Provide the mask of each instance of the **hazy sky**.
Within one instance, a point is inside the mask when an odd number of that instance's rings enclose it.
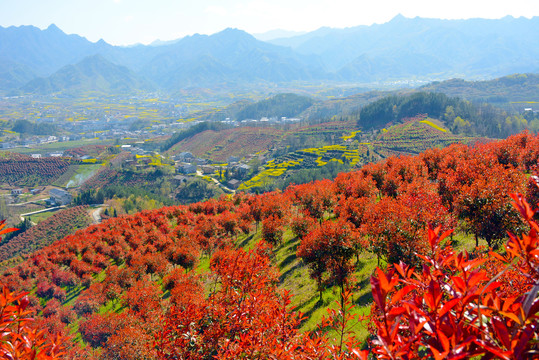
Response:
[[[94,42],[102,38],[113,45],[125,45],[139,42],[148,43],[157,39],[170,40],[197,33],[211,34],[229,27],[239,28],[250,33],[260,33],[275,29],[302,31],[311,31],[323,26],[340,28],[386,22],[400,13],[407,17],[424,17],[458,19],[477,17],[488,18],[500,18],[507,15],[528,17],[539,16],[539,0],[348,0],[0,0],[0,25],[4,27],[15,25],[33,25],[43,29],[53,23],[69,34],[76,33]]]

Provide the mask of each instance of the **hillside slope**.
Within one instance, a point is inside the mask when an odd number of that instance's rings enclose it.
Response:
[[[24,257],[63,238],[79,229],[86,228],[91,222],[87,206],[78,206],[72,208],[60,210],[49,218],[32,227],[23,233],[11,239],[8,243],[3,243],[0,247],[0,265],[3,269],[11,264],[21,262]]]
[[[486,102],[507,107],[510,103],[519,102],[524,102],[523,107],[529,107],[531,102],[539,102],[539,74],[514,74],[499,78],[483,81],[466,81],[462,79],[453,79],[439,82],[435,82],[421,87],[419,90],[444,93],[449,96],[454,96],[476,102]]]
[[[245,127],[217,131],[209,130],[195,135],[178,143],[171,149],[172,153],[178,153],[184,151],[192,152],[196,157],[208,158],[218,162],[227,162],[230,156],[236,156],[241,158],[245,156],[259,152],[263,152],[277,145],[283,136],[283,131],[274,128],[262,127],[257,128]]]
[[[30,302],[41,314],[43,326],[56,332],[66,326],[77,333],[75,339],[89,345],[86,350],[72,349],[91,355],[93,349],[102,348],[104,358],[121,348],[128,358],[157,356],[146,344],[158,337],[163,347],[172,351],[174,346],[166,341],[172,328],[186,321],[206,340],[189,346],[176,344],[175,351],[188,352],[226,351],[221,345],[229,341],[239,345],[242,340],[230,326],[248,336],[255,336],[264,326],[249,326],[268,322],[268,334],[274,334],[275,319],[295,319],[287,310],[277,311],[281,291],[274,286],[277,281],[292,293],[291,302],[309,318],[302,324],[306,330],[315,328],[331,299],[347,284],[354,290],[353,303],[367,310],[371,301],[368,290],[369,276],[377,261],[419,264],[428,247],[426,227],[428,223],[441,225],[445,229],[455,227],[457,219],[470,232],[490,246],[497,246],[512,231],[519,229],[519,220],[509,203],[508,193],[518,191],[535,200],[539,199],[539,193],[527,188],[528,174],[539,160],[539,136],[521,133],[506,140],[475,146],[453,145],[445,149],[432,149],[413,157],[390,158],[383,162],[366,166],[357,172],[341,174],[334,182],[324,181],[291,187],[285,191],[256,195],[238,195],[186,206],[170,207],[112,219],[77,232],[35,253],[26,262],[4,272],[1,281],[12,289],[31,291]],[[171,305],[175,315],[161,322]],[[293,335],[289,341],[308,341],[300,335]],[[500,223],[498,215],[501,211],[509,221]],[[255,245],[262,237],[270,247]],[[211,337],[201,329],[211,327]],[[207,314],[213,314],[210,323],[205,321]],[[245,253],[241,247],[256,249]],[[323,239],[335,239],[327,244]]]
[[[79,161],[66,158],[34,158],[24,155],[8,153],[0,153],[0,182],[9,184],[15,186],[32,186],[47,185],[53,182],[69,169],[70,165]]]

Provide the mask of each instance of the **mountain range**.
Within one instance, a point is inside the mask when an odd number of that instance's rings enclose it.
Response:
[[[231,87],[248,83],[329,82],[366,83],[410,79],[438,80],[456,77],[471,79],[488,78],[520,72],[539,72],[539,36],[539,16],[530,19],[507,17],[496,20],[477,19],[461,20],[446,20],[404,17],[399,15],[387,23],[341,29],[322,28],[309,33],[271,40],[264,42],[241,30],[228,29],[212,35],[195,34],[175,41],[125,47],[111,45],[102,40],[94,43],[78,35],[68,35],[53,24],[44,30],[31,26],[0,28],[0,93],[45,93],[81,91],[122,92],[151,89],[172,91],[193,87]]]
[[[116,65],[106,60],[100,55],[93,55],[85,58],[76,64],[72,65],[67,65],[63,67],[49,77],[38,77],[28,82],[21,88],[24,92],[37,93],[43,95],[61,92],[68,92],[73,94],[91,91],[95,91],[103,93],[130,93],[139,90],[153,90],[152,85],[124,66]]]

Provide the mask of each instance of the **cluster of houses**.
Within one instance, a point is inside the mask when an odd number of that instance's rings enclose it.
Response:
[[[235,156],[229,156],[226,166],[221,166],[211,165],[207,159],[197,158],[190,152],[182,152],[174,157],[176,170],[180,174],[185,175],[194,174],[213,175],[216,173],[222,174],[227,179],[226,186],[235,190],[240,186],[242,182],[247,176],[251,170],[250,166],[244,163],[240,163],[240,159]]]
[[[115,130],[105,130],[103,131],[93,131],[81,135],[77,134],[66,136],[34,136],[27,138],[12,139],[8,141],[4,141],[0,143],[0,149],[9,149],[21,147],[30,147],[50,143],[70,141],[76,141],[86,139],[93,139],[97,138],[101,140],[124,138],[128,137],[131,138],[145,138],[164,135],[164,131],[160,132],[139,131]]]
[[[105,120],[86,120],[88,121],[66,122],[62,122],[58,123],[62,129],[71,133],[70,135],[54,136],[30,136],[9,139],[0,143],[0,149],[10,149],[20,147],[30,147],[50,143],[72,141],[76,141],[86,139],[93,139],[97,138],[101,140],[125,138],[132,138],[145,139],[151,137],[166,135],[166,128],[170,126],[178,128],[184,128],[190,125],[180,123],[166,124],[153,124],[150,129],[134,130],[125,129],[131,123],[124,121],[118,121],[112,122]]]
[[[49,194],[50,198],[49,200],[52,205],[67,205],[71,203],[73,199],[72,195],[67,191],[62,189],[61,189],[54,188],[49,190]]]
[[[263,117],[260,119],[244,119],[239,122],[243,125],[252,123],[256,124],[257,123],[272,123],[276,124],[283,123],[289,123],[298,122],[302,120],[299,118],[276,117]]]
[[[36,153],[32,153],[30,156],[33,158],[38,159],[46,157],[62,157],[75,158],[81,160],[86,160],[91,158],[91,156],[85,155],[80,156],[78,155],[72,156],[71,154],[62,152],[63,151],[59,151],[57,152],[53,152],[44,154]]]
[[[37,136],[27,137],[23,139],[21,137],[17,140],[3,141],[0,145],[0,149],[9,149],[19,147],[26,147],[33,146],[50,143],[58,142],[62,142],[71,140],[75,140],[71,137],[67,136],[54,136]]]
[[[49,190],[49,198],[44,200],[48,205],[57,206],[66,205],[70,204],[73,200],[73,196],[67,191],[62,189],[53,188]],[[11,195],[16,197],[25,193],[28,192],[33,195],[36,195],[42,192],[45,189],[30,189],[27,191],[21,188],[11,189]]]

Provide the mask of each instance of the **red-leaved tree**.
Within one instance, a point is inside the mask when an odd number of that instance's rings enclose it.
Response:
[[[533,219],[535,212],[521,195],[513,195],[514,205],[530,228],[529,232],[519,237],[512,235],[505,246],[506,256],[491,252],[490,256],[499,260],[497,274],[492,278],[483,266],[487,259],[471,258],[465,253],[456,254],[450,246],[444,248],[443,243],[449,232],[442,233],[439,228],[429,230],[428,236],[430,251],[421,257],[425,263],[421,269],[415,269],[402,263],[396,264],[385,273],[378,268],[371,281],[374,304],[371,319],[375,336],[372,342],[372,352],[380,359],[409,359],[423,357],[432,357],[436,359],[459,359],[480,356],[487,358],[518,359],[538,358],[539,322],[539,225]],[[502,282],[502,275],[514,268],[511,281],[524,285],[522,294],[505,291]]]

